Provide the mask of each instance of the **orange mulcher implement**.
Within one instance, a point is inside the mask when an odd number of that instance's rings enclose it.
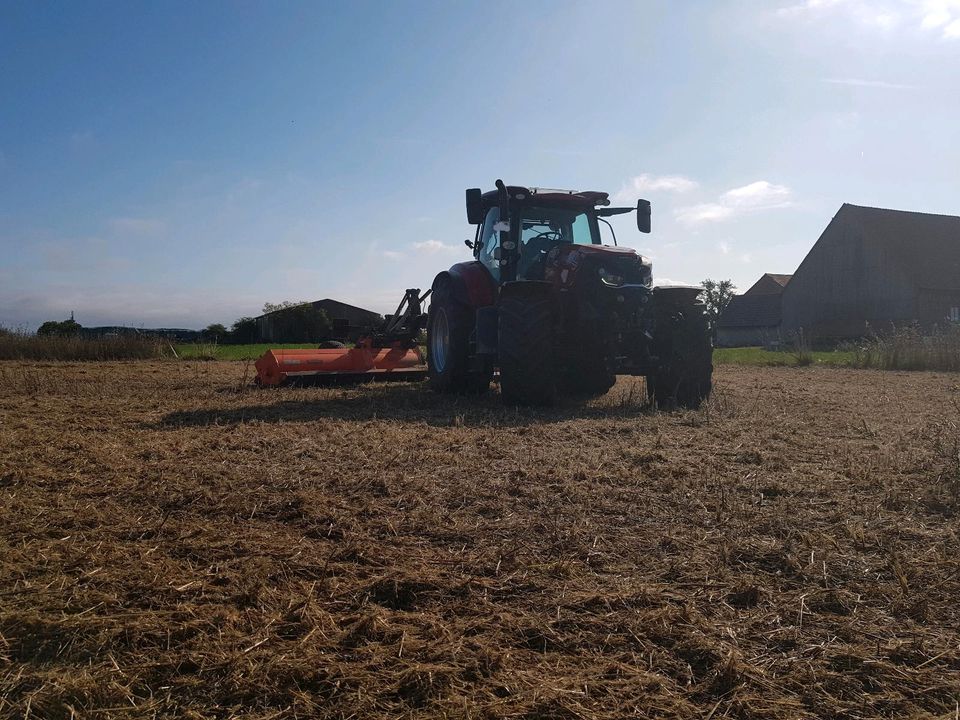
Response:
[[[277,386],[288,382],[320,379],[324,376],[339,376],[348,379],[352,376],[394,376],[398,379],[413,379],[424,376],[427,370],[425,360],[418,348],[407,349],[399,342],[390,347],[376,349],[365,343],[350,349],[279,349],[269,350],[255,362],[259,384],[266,386]]]

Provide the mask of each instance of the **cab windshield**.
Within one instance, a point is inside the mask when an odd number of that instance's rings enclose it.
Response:
[[[542,273],[546,254],[557,245],[568,243],[588,245],[599,243],[596,221],[585,210],[529,206],[523,208],[520,214],[520,257],[518,269],[518,277],[526,279],[538,279]]]
[[[594,226],[586,211],[571,210],[566,208],[551,208],[525,207],[521,215],[521,243],[525,246],[534,241],[547,241],[553,244],[560,243],[595,244]]]

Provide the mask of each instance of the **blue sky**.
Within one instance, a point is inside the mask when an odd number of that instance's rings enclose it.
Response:
[[[513,184],[608,190],[631,202],[640,195],[653,201],[654,233],[645,237],[620,218],[618,239],[653,258],[655,276],[668,283],[730,277],[744,290],[763,272],[792,272],[842,202],[960,215],[960,0],[786,0],[782,2],[356,2],[264,3],[8,2],[0,6],[0,325],[29,328],[74,311],[80,323],[197,327],[259,313],[264,302],[332,297],[389,312],[406,287],[429,287],[435,272],[468,255],[463,190],[491,186],[498,176]]]

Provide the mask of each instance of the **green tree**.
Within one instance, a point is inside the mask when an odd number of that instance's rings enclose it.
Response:
[[[735,286],[730,279],[718,281],[706,279],[700,284],[703,289],[701,297],[706,306],[711,328],[715,336],[718,320],[734,295]]]
[[[269,313],[271,322],[278,342],[289,343],[297,343],[318,342],[328,338],[332,329],[332,323],[324,310],[317,308],[309,302],[296,302],[286,301],[278,304],[266,303],[264,308],[265,313]]]
[[[258,327],[256,319],[251,317],[241,317],[234,322],[232,326],[228,337],[228,341],[235,344],[248,344],[257,342],[259,335]]]
[[[82,330],[82,326],[72,318],[64,321],[46,321],[37,329],[37,335],[44,336],[75,336]]]
[[[228,331],[224,325],[219,323],[215,323],[206,327],[202,332],[203,337],[208,340],[218,343],[222,343],[226,338]]]

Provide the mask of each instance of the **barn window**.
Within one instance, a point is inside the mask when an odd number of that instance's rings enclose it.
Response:
[[[950,307],[950,320],[953,322],[960,322],[960,307]]]

